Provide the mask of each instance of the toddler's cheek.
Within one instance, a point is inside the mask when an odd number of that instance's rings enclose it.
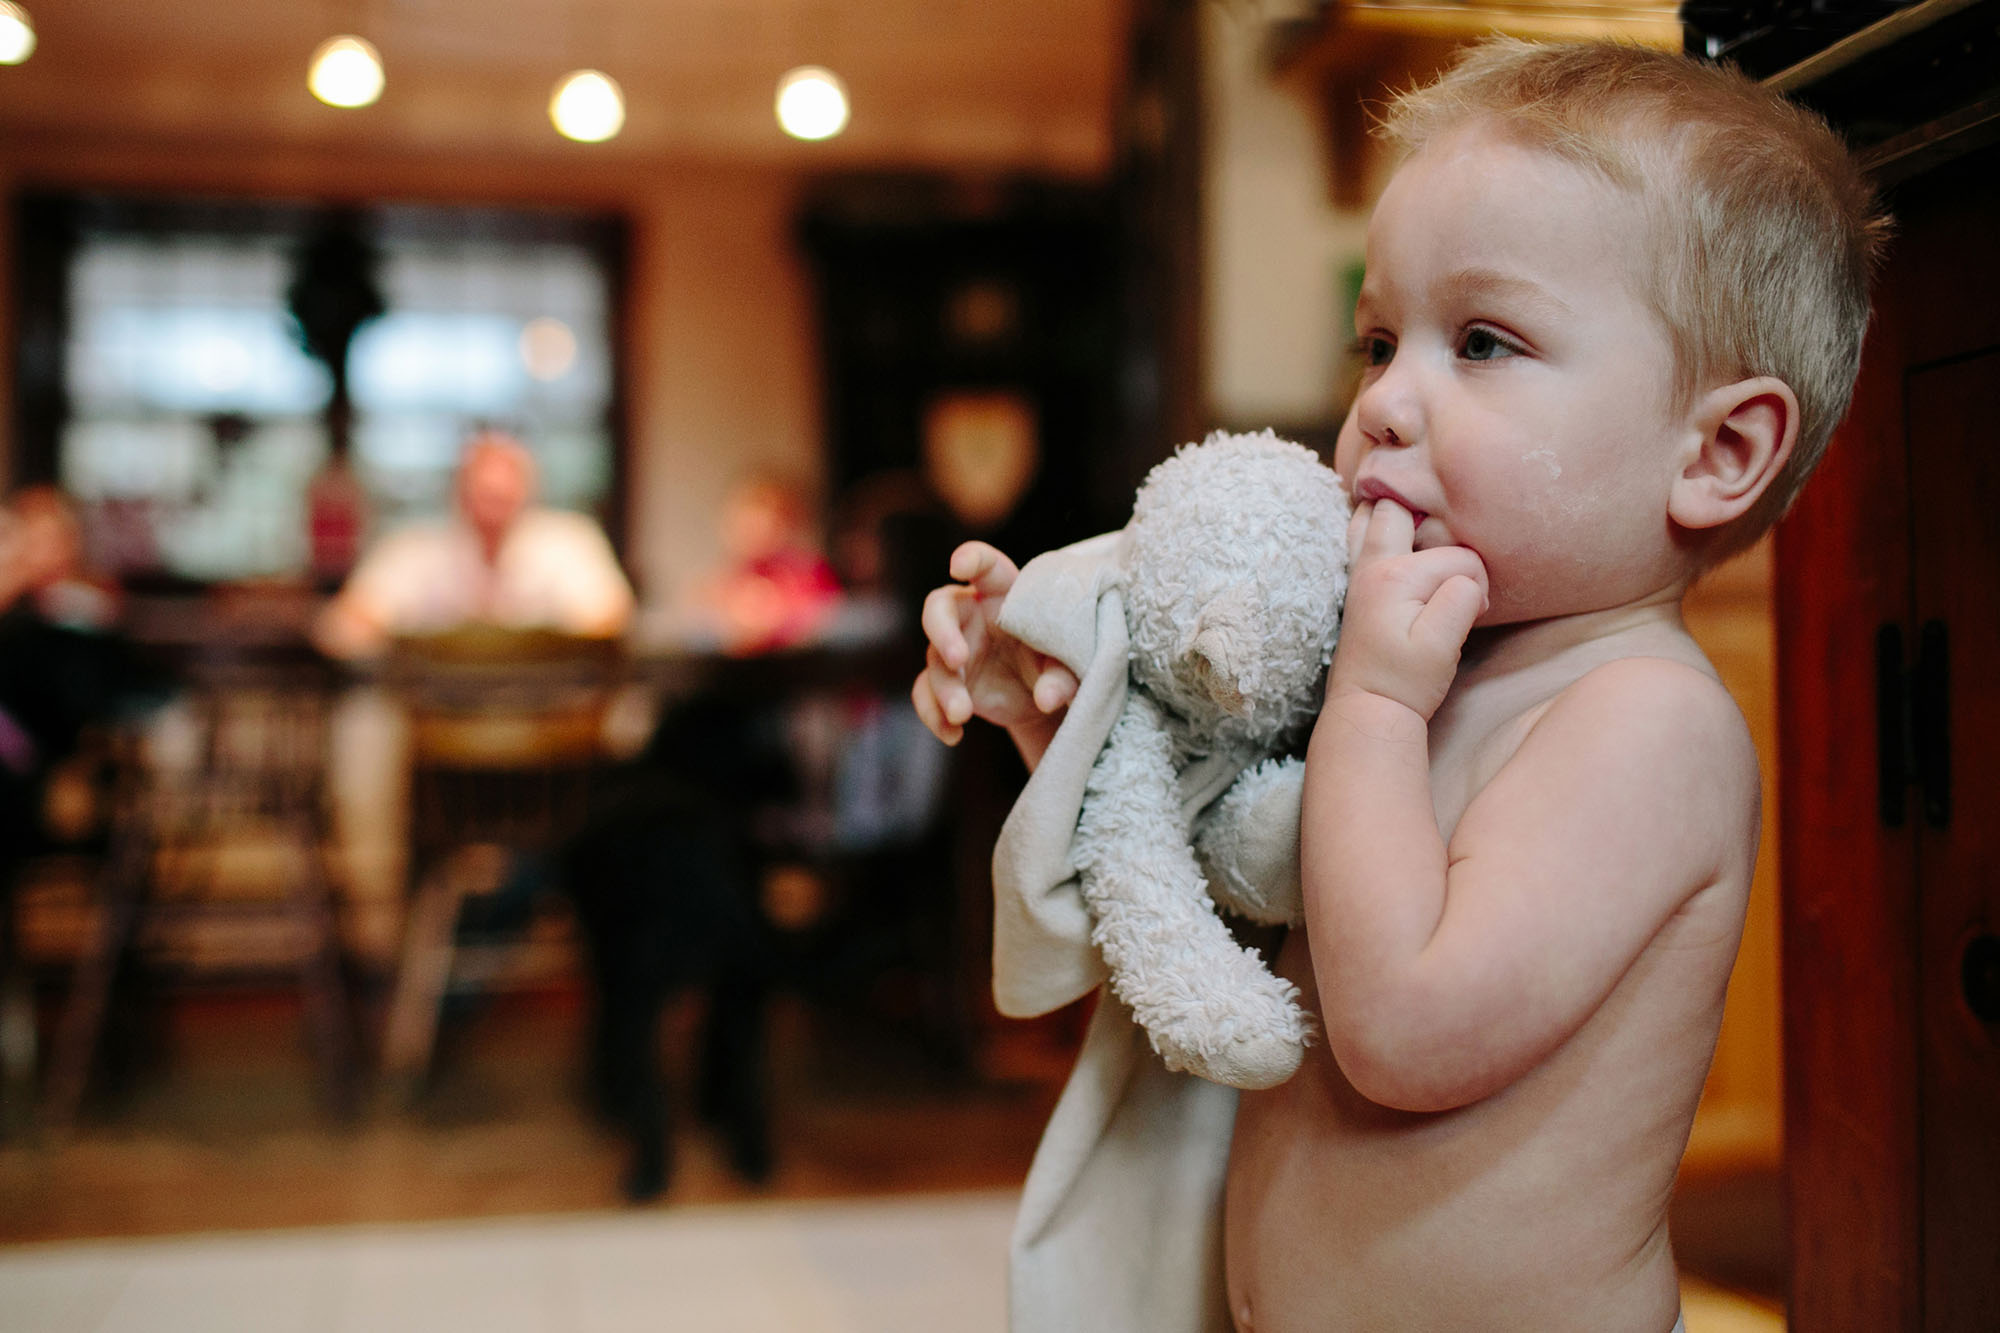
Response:
[[[1351,496],[1354,481],[1362,452],[1362,436],[1356,424],[1354,412],[1352,407],[1343,422],[1337,435],[1333,461],[1334,469]]]

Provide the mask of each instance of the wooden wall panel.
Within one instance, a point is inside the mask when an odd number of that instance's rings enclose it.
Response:
[[[1926,1329],[1934,1333],[1990,1333],[2000,1325],[2000,1112],[2000,1018],[1992,1007],[1991,981],[1978,981],[1985,1017],[1968,1004],[1963,970],[1968,950],[2000,933],[2000,826],[1995,826],[1992,793],[2000,790],[2000,699],[1992,685],[2000,655],[2000,461],[1993,448],[2000,426],[2000,350],[1912,373],[1908,378],[1909,436],[1927,446],[1913,455],[1913,491],[1917,512],[1927,517],[1916,538],[1916,623],[1921,634],[1942,628],[1946,635],[1931,640],[1932,661],[1948,662],[1949,761],[1925,764],[1950,782],[1931,781],[1911,814],[1919,824],[1922,1062],[1922,1200]]]
[[[1988,148],[1903,186],[1890,201],[1901,229],[1878,289],[1877,316],[1851,418],[1779,540],[1778,607],[1785,921],[1783,933],[1788,1175],[1793,1241],[1791,1327],[1801,1333],[1986,1333],[2000,1322],[2000,1151],[2000,1022],[1982,1022],[1965,1003],[1958,968],[1968,942],[2000,925],[1999,849],[1991,816],[2000,803],[1993,661],[2000,608],[2000,478],[1992,447],[2000,403],[2000,148]],[[1953,778],[1949,818],[1926,806],[1930,791],[1878,780],[1876,635],[1886,626],[1901,638],[1893,656],[1907,669],[1933,621],[1950,629]],[[1922,768],[1923,747],[1897,744],[1888,754]],[[1920,725],[1923,707],[1899,714]]]
[[[1876,629],[1906,620],[1910,595],[1902,389],[1905,311],[1895,296],[1905,285],[1891,264],[1852,412],[1793,514],[1778,530],[1776,602],[1784,905],[1782,926],[1788,1204],[1793,1232],[1790,1320],[1797,1333],[1849,1330],[1892,1333],[1919,1328],[1915,925],[1913,834],[1884,827],[1877,817],[1877,748],[1873,713]]]

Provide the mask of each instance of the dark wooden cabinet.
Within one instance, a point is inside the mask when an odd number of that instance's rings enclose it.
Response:
[[[2000,148],[1974,140],[1889,169],[1908,173],[1887,194],[1898,224],[1852,414],[1777,541],[1777,624],[1783,847],[1783,951],[1788,1173],[1793,1256],[1790,1326],[1799,1333],[1987,1333],[2000,1328],[2000,882],[2000,358]]]
[[[1911,739],[1922,782],[1909,812],[1916,837],[1919,1064],[1920,1220],[1925,1328],[2000,1330],[2000,873],[2000,712],[1994,683],[2000,672],[2000,385],[2000,326],[1986,331],[1984,351],[1912,371],[1905,377],[1914,531],[1913,622],[1917,630]],[[1989,231],[1987,273],[1995,272]],[[1986,295],[2000,299],[2000,281]]]

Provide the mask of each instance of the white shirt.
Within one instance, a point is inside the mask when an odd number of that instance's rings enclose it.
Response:
[[[600,527],[585,514],[532,507],[519,516],[504,537],[495,562],[487,564],[476,532],[460,517],[417,524],[391,533],[367,553],[338,596],[333,609],[339,622],[389,637],[440,632],[475,621],[518,629],[543,628],[578,634],[599,634],[622,627],[629,618],[634,596]],[[347,646],[364,652],[379,645],[356,643]]]

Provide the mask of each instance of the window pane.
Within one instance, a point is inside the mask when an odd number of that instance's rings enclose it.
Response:
[[[155,571],[204,580],[302,573],[308,561],[303,495],[329,453],[323,416],[333,390],[330,373],[304,351],[286,301],[295,259],[311,217],[307,210],[264,206],[99,203],[72,256],[64,375],[70,414],[57,439],[61,480],[85,503],[99,555],[123,573]],[[389,310],[357,331],[348,360],[355,470],[367,494],[373,531],[447,508],[458,447],[472,427],[490,424],[518,431],[540,458],[546,503],[600,509],[614,476],[612,294],[604,256],[573,217],[398,206],[373,212],[363,226],[380,259],[374,277]]]

